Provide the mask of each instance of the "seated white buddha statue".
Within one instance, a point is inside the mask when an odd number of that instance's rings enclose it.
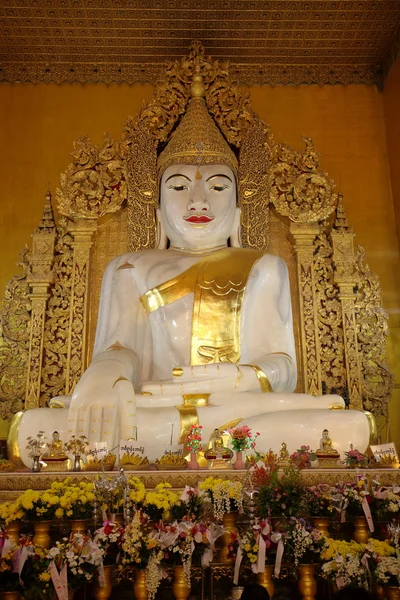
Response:
[[[91,443],[107,441],[109,449],[118,446],[119,440],[136,437],[147,442],[146,454],[150,460],[160,457],[166,444],[183,442],[190,423],[203,425],[203,440],[207,441],[216,427],[222,429],[240,422],[260,433],[256,448],[261,452],[278,451],[284,439],[291,453],[304,443],[317,448],[321,430],[328,427],[339,451],[345,451],[351,443],[363,452],[369,444],[369,423],[361,411],[328,409],[345,407],[339,396],[314,396],[295,393],[297,371],[288,272],[283,260],[275,256],[240,247],[240,209],[237,205],[237,159],[209,114],[204,101],[201,81],[196,81],[187,111],[158,160],[160,203],[157,211],[158,245],[156,249],[123,254],[111,262],[104,273],[93,359],[74,391],[69,409],[66,435],[86,435]],[[66,414],[66,408],[52,412]]]

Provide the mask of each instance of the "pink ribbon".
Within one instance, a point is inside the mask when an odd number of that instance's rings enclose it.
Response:
[[[258,543],[259,546],[258,551],[258,555],[257,572],[263,572],[265,567],[266,553],[266,544],[262,535],[260,533]]]
[[[49,564],[48,570],[51,576],[52,581],[58,598],[58,600],[68,600],[68,593],[67,570],[67,564],[65,563],[59,573],[54,561]]]

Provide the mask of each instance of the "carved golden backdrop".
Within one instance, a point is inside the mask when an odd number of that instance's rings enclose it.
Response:
[[[341,204],[337,205],[332,183],[319,166],[319,159],[311,141],[306,138],[304,151],[299,152],[275,143],[268,128],[252,111],[247,96],[233,85],[226,67],[202,57],[201,64],[207,87],[207,104],[228,140],[240,146],[239,192],[243,213],[243,242],[245,246],[263,248],[281,254],[289,263],[295,314],[299,315],[296,333],[301,389],[313,393],[334,389],[343,394],[347,388],[351,406],[371,408],[377,415],[385,415],[392,382],[385,360],[386,317],[381,308],[379,288],[375,276],[364,266],[361,252],[354,252],[352,232],[348,228]],[[186,107],[193,60],[193,55],[168,69],[165,85],[157,88],[153,97],[136,120],[128,121],[122,141],[113,142],[107,138],[100,149],[84,138],[76,143],[73,163],[63,176],[61,190],[57,193],[59,211],[66,216],[55,228],[48,206],[45,220],[34,235],[34,250],[27,263],[28,277],[21,279],[18,291],[10,290],[9,302],[4,311],[2,348],[14,359],[1,372],[3,383],[19,380],[21,385],[17,396],[4,395],[3,415],[14,412],[24,390],[27,407],[45,404],[52,395],[71,392],[84,367],[93,312],[91,301],[98,286],[94,279],[89,283],[95,260],[99,266],[123,249],[101,247],[101,232],[111,228],[125,232],[121,221],[124,210],[128,215],[127,240],[132,249],[153,246],[155,237],[154,208],[157,198],[155,179],[155,146],[146,128],[149,122],[156,141],[167,139],[174,119],[165,120],[166,109],[176,120]],[[55,262],[52,270],[53,245],[55,249]],[[140,157],[144,168],[136,169]],[[142,226],[137,230],[138,215]],[[28,282],[32,292],[28,295]]]
[[[186,0],[184,4],[178,0],[142,0],[139,4],[129,3],[116,4],[113,0],[83,2],[76,6],[72,3],[59,0],[40,0],[34,3],[30,0],[3,0],[0,10],[0,58],[1,64],[0,81],[15,82],[106,82],[156,82],[169,61],[175,60],[184,53],[191,39],[195,37],[203,40],[215,58],[232,61],[235,65],[236,75],[241,82],[248,84],[354,83],[381,84],[395,55],[400,19],[400,8],[397,0],[216,0]]]

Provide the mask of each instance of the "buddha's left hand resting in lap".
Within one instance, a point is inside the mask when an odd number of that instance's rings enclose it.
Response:
[[[147,441],[147,453],[150,460],[160,456],[171,438],[171,428],[173,423],[173,443],[178,443],[189,423],[198,422],[203,426],[203,437],[206,441],[214,430],[239,421],[260,432],[258,451],[278,450],[284,440],[291,452],[304,443],[317,448],[323,428],[328,427],[337,448],[344,452],[352,442],[362,452],[369,443],[369,424],[363,412],[327,409],[345,406],[339,396],[316,397],[294,393],[297,374],[288,273],[284,261],[276,256],[240,247],[240,210],[236,202],[236,158],[208,113],[201,94],[194,94],[186,113],[159,160],[160,184],[160,205],[157,211],[159,248],[116,257],[107,268],[103,280],[96,340],[92,362],[75,388],[68,414],[68,434],[86,435],[91,442],[107,440],[110,449],[137,432],[139,439]],[[196,141],[196,127],[203,138]]]

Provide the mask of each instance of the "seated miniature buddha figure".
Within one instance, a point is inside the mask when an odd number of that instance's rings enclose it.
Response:
[[[366,416],[360,411],[328,409],[345,407],[339,396],[314,396],[295,393],[297,371],[288,272],[281,258],[255,250],[242,248],[240,242],[240,209],[237,205],[237,159],[207,109],[204,99],[204,86],[196,74],[187,110],[158,159],[160,201],[157,211],[158,245],[155,249],[124,254],[111,261],[104,273],[93,359],[74,390],[69,410],[65,437],[86,435],[91,442],[107,441],[109,448],[114,448],[120,440],[134,437],[147,442],[146,453],[151,461],[161,455],[166,444],[183,442],[191,424],[200,423],[205,446],[216,428],[232,427],[241,422],[259,433],[257,451],[279,450],[283,439],[287,439],[290,452],[304,444],[318,447],[321,430],[328,424],[341,451],[347,448],[352,440],[362,452],[369,444],[369,426]],[[172,441],[170,424],[178,422],[181,427],[174,427]],[[52,409],[54,413],[67,413],[66,409]]]

